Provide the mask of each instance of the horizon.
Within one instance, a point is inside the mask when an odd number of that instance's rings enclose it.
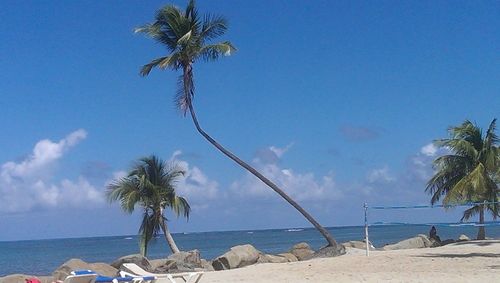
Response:
[[[277,183],[325,227],[360,226],[363,222],[363,203],[382,205],[418,205],[430,203],[430,196],[423,191],[433,171],[432,161],[447,151],[435,147],[432,141],[448,136],[447,129],[469,119],[485,129],[494,118],[499,118],[500,86],[497,50],[500,43],[498,8],[500,3],[435,2],[367,3],[361,1],[304,3],[300,1],[261,3],[225,0],[215,2],[197,1],[199,12],[222,15],[229,20],[229,31],[219,40],[231,40],[238,52],[217,62],[195,63],[196,93],[194,103],[200,123],[215,139]],[[137,158],[155,153],[164,160],[178,163],[187,173],[177,184],[178,193],[188,198],[193,210],[188,222],[167,212],[172,233],[218,232],[281,229],[293,227],[311,228],[306,220],[272,191],[217,151],[197,133],[191,121],[175,109],[173,100],[178,72],[153,70],[145,79],[138,75],[140,67],[155,58],[165,55],[165,49],[146,37],[133,34],[133,28],[152,21],[157,8],[172,2],[183,8],[185,0],[126,3],[111,1],[92,3],[70,2],[66,3],[12,2],[3,3],[0,12],[5,34],[0,44],[0,51],[5,68],[0,72],[0,92],[3,109],[0,122],[4,138],[0,140],[0,241],[13,241],[29,237],[42,237],[29,239],[86,238],[96,233],[135,235],[140,223],[140,210],[131,215],[122,212],[117,203],[109,205],[104,196],[105,187],[111,180],[124,175]],[[377,213],[372,218],[412,222],[459,221],[462,209],[450,211],[435,210],[418,213]]]

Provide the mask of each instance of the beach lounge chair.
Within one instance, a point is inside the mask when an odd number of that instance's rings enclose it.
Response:
[[[67,276],[63,283],[116,283],[120,282],[141,283],[152,282],[155,278],[151,276],[133,276],[113,277],[109,277],[100,275],[91,270],[80,270],[71,272],[71,275]]]
[[[148,272],[137,265],[133,263],[124,263],[121,267],[120,275],[125,276],[137,275],[140,276],[152,276],[156,278],[157,282],[164,281],[160,279],[166,279],[172,283],[178,283],[177,279],[179,279],[186,283],[197,283],[200,281],[203,274],[202,272],[190,272],[182,273],[162,274],[152,273]]]
[[[94,273],[95,274],[90,274],[74,275],[70,275],[65,278],[64,281],[60,281],[60,280],[54,282],[59,283],[61,282],[66,283],[94,283],[98,275]]]

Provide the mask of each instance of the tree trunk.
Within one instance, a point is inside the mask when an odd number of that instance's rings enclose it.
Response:
[[[177,246],[172,236],[169,231],[166,223],[164,219],[162,219],[161,223],[161,227],[164,234],[164,236],[173,254],[177,253],[181,252],[180,251]],[[162,216],[163,218],[163,213]]]
[[[480,226],[478,229],[477,240],[484,240],[485,238],[485,228],[484,226]],[[481,205],[481,209],[479,213],[479,224],[482,225],[484,224],[484,205]]]
[[[193,121],[195,125],[198,132],[208,141],[220,151],[225,155],[234,161],[239,165],[244,168],[255,176],[263,182],[277,193],[296,209],[319,231],[327,241],[329,246],[337,248],[337,243],[328,231],[324,228],[307,212],[296,202],[292,199],[283,191],[276,185],[268,179],[255,169],[245,162],[226,149],[217,142],[204,131],[200,126],[196,117],[190,98],[189,97],[188,104],[189,110]]]

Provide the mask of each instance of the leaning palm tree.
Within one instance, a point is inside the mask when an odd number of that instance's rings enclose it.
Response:
[[[443,197],[442,204],[451,206],[459,204],[474,203],[472,207],[464,211],[461,221],[467,220],[474,216],[479,214],[479,223],[484,225],[484,216],[485,210],[490,212],[495,220],[499,215],[499,194],[500,196],[498,173],[500,169],[500,150],[498,146],[499,139],[495,132],[496,118],[491,123],[484,137],[481,129],[470,121],[466,121],[459,126],[449,128],[450,138],[436,141],[437,145],[448,149],[452,153],[437,158],[434,162],[435,174],[429,181],[426,188],[427,193],[432,194],[431,203],[435,204]],[[477,239],[485,239],[485,226],[480,226],[478,232]]]
[[[147,76],[153,68],[177,70],[181,69],[182,73],[179,78],[179,86],[176,101],[184,116],[188,111],[197,130],[203,137],[225,155],[250,172],[281,196],[301,213],[326,239],[329,246],[341,248],[327,230],[322,227],[312,216],[275,184],[251,166],[226,149],[202,129],[197,119],[193,105],[193,100],[195,92],[193,69],[194,63],[201,59],[207,61],[214,61],[235,51],[235,47],[228,41],[216,43],[208,43],[213,39],[222,35],[226,32],[228,26],[226,20],[220,16],[207,15],[200,17],[196,8],[194,0],[190,0],[185,10],[169,4],[157,11],[154,22],[138,28],[134,32],[145,34],[166,47],[169,52],[169,55],[155,59],[143,66],[140,72],[141,76]],[[343,249],[338,251],[342,253]]]
[[[175,183],[179,177],[184,176],[184,171],[175,165],[168,164],[157,157],[153,155],[148,157],[142,158],[136,163],[127,176],[113,181],[107,188],[106,194],[110,202],[119,201],[123,210],[128,213],[132,213],[137,205],[143,209],[143,219],[139,230],[140,238],[139,246],[142,254],[147,255],[148,244],[161,230],[170,248],[173,253],[178,253],[179,250],[167,226],[165,214],[165,209],[169,208],[178,216],[189,217],[190,207],[186,199],[177,195],[175,189]]]

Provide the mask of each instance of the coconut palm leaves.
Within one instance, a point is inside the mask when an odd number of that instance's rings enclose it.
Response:
[[[164,215],[165,209],[171,209],[175,215],[180,216],[189,217],[190,207],[186,199],[176,195],[175,188],[175,181],[185,173],[181,169],[174,165],[169,165],[154,155],[140,159],[130,171],[127,176],[112,182],[107,188],[107,197],[110,202],[119,201],[122,209],[126,212],[132,213],[138,205],[143,211],[143,217],[139,231],[140,237],[140,244],[141,254],[146,255],[149,241],[162,231],[173,253],[180,252],[170,234],[166,223],[167,219]]]
[[[452,153],[437,158],[434,162],[436,172],[427,185],[426,191],[432,195],[431,204],[437,203],[441,198],[444,205],[453,205],[471,202],[496,202],[494,203],[476,205],[465,211],[461,221],[467,220],[478,214],[480,223],[484,223],[484,210],[489,211],[495,219],[499,215],[499,206],[498,202],[500,193],[499,188],[500,150],[498,145],[499,139],[495,133],[496,125],[496,118],[490,124],[484,136],[480,127],[467,120],[459,126],[449,128],[450,138],[436,141],[436,145],[447,149]],[[478,237],[484,239],[484,227],[480,227]]]
[[[223,34],[227,31],[227,22],[223,17],[210,15],[200,16],[193,0],[189,0],[187,7],[183,10],[172,5],[168,5],[158,11],[155,16],[155,21],[138,28],[135,31],[146,35],[167,48],[169,55],[158,58],[143,66],[140,72],[141,76],[147,76],[153,68],[177,70],[183,71],[179,79],[176,103],[185,116],[188,111],[198,132],[209,142],[225,155],[258,178],[281,196],[310,221],[313,225],[325,238],[330,246],[334,247],[339,254],[344,253],[343,246],[339,246],[327,230],[322,227],[318,222],[297,203],[287,195],[281,189],[251,166],[226,149],[202,129],[197,119],[192,102],[194,97],[195,91],[193,71],[193,64],[199,60],[212,61],[231,54],[236,48],[228,41],[216,43],[210,42]]]
[[[141,76],[147,76],[153,68],[178,70],[183,68],[183,74],[179,80],[179,88],[177,98],[177,104],[184,114],[188,111],[189,105],[194,95],[194,88],[192,66],[199,58],[208,61],[216,60],[220,57],[230,55],[236,48],[228,41],[211,44],[208,42],[224,34],[227,29],[227,22],[223,17],[207,15],[202,18],[199,17],[194,1],[190,1],[184,11],[179,8],[172,5],[168,5],[158,11],[156,14],[154,22],[135,29],[135,33],[143,33],[165,46],[170,54],[153,60],[149,63],[143,66],[140,72]]]

